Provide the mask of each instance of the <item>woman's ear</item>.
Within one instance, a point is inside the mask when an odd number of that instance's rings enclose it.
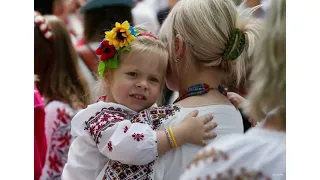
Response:
[[[180,59],[184,57],[185,55],[185,49],[184,42],[181,36],[178,34],[177,36],[176,34],[175,43],[175,54],[177,59]]]

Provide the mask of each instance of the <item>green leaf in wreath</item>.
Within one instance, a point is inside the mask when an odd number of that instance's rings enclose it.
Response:
[[[122,48],[119,50],[119,53],[121,53],[125,51],[126,51],[130,52],[131,50],[131,46],[127,46]]]
[[[118,55],[117,54],[112,58],[108,59],[106,62],[106,67],[109,68],[118,68]]]
[[[99,65],[98,66],[98,72],[101,77],[103,77],[104,73],[104,72],[106,65],[104,61],[100,61]]]

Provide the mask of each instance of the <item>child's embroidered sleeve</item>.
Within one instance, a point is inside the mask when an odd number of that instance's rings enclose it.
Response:
[[[122,106],[121,107],[117,106],[107,107],[100,109],[100,111],[95,112],[95,116],[90,117],[85,123],[86,125],[86,129],[93,139],[101,153],[109,158],[120,162],[124,164],[141,165],[147,164],[151,162],[157,158],[157,137],[156,132],[152,129],[150,125],[141,123],[133,123],[129,120],[137,113],[130,111]]]

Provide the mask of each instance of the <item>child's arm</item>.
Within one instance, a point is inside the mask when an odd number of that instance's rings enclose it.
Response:
[[[209,115],[206,115],[201,117],[197,117],[198,113],[198,111],[193,111],[187,115],[184,119],[182,123],[176,127],[173,127],[173,132],[175,136],[177,143],[178,147],[184,144],[185,143],[189,143],[196,144],[204,146],[207,145],[203,138],[213,138],[217,135],[214,133],[209,134],[211,133],[203,134],[211,130],[217,126],[216,122],[212,124],[207,124],[208,122],[212,120],[213,116]],[[163,155],[164,154],[172,148],[169,143],[168,138],[166,135],[165,131],[157,131],[158,147],[158,152],[159,156]],[[208,128],[207,130],[204,128]]]
[[[146,110],[141,112],[129,120],[126,118],[126,114],[122,112],[104,111],[103,113],[97,112],[98,116],[86,122],[87,127],[99,150],[102,154],[113,160],[119,161],[124,164],[141,165],[147,164],[153,161],[160,155],[162,155],[171,149],[168,139],[164,131],[155,131],[157,128],[157,124],[161,125],[161,121],[171,116],[175,109],[170,109],[166,111],[160,108],[162,112],[158,118],[159,114],[152,114],[151,110]],[[195,120],[195,116],[197,116],[197,112],[192,112],[181,125],[173,128],[173,133],[176,139],[178,146],[187,142],[201,145],[205,145],[204,138],[211,138],[215,137],[215,134],[206,133],[216,126],[213,124],[207,124],[213,117],[208,115]]]

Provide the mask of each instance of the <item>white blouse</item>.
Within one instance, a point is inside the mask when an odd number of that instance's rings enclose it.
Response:
[[[192,162],[180,178],[180,180],[209,179],[218,179],[216,180],[225,179],[270,179],[279,180],[286,179],[286,136],[284,132],[278,132],[256,127],[249,130],[243,135],[231,135],[214,141],[203,149],[194,157]]]
[[[213,105],[201,107],[184,108],[174,105],[150,108],[137,113],[121,105],[112,103],[99,102],[89,106],[84,110],[78,113],[72,121],[72,134],[75,138],[69,150],[68,161],[65,167],[61,179],[70,180],[119,179],[128,179],[143,180],[148,179],[175,180],[179,178],[185,168],[192,158],[201,148],[201,146],[186,144],[175,150],[170,151],[155,161],[158,156],[156,130],[163,130],[170,125],[176,125],[180,123],[186,115],[195,109],[200,111],[199,115],[214,113],[214,121],[218,123],[218,127],[214,131],[218,134],[218,138],[231,133],[243,133],[243,126],[241,116],[238,110],[233,105]]]

